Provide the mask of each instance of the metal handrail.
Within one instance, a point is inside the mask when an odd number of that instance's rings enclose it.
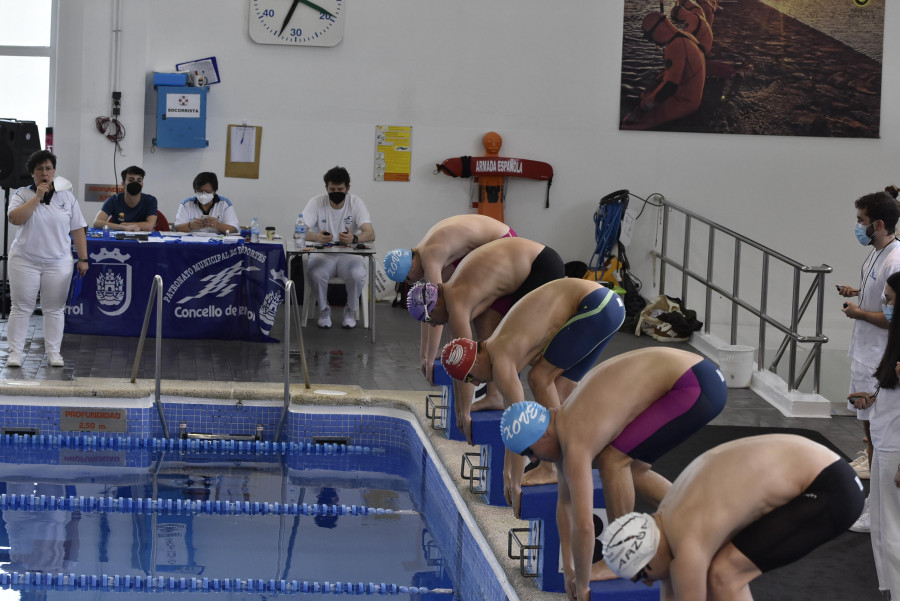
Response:
[[[131,383],[135,383],[138,367],[141,359],[142,351],[147,332],[152,309],[155,299],[156,309],[155,374],[155,391],[154,398],[165,438],[169,438],[169,432],[162,408],[161,401],[161,355],[162,333],[162,292],[163,284],[161,276],[157,274],[153,279],[147,305],[132,372]]]
[[[300,347],[302,372],[304,377],[305,388],[310,389],[309,377],[305,351],[305,346],[302,331],[295,286],[293,281],[288,280],[285,287],[284,334],[283,346],[284,350],[283,364],[284,378],[284,399],[283,410],[273,440],[278,443],[289,410],[290,402],[290,362],[291,328],[292,317]]]
[[[813,365],[813,391],[818,394],[821,377],[821,346],[829,340],[822,332],[824,303],[824,276],[833,271],[829,265],[807,266],[696,213],[668,201],[660,195],[659,199],[663,212],[661,250],[652,254],[660,260],[660,294],[665,294],[666,266],[670,266],[682,272],[681,299],[687,304],[688,277],[706,286],[704,332],[710,334],[713,291],[732,302],[730,337],[730,344],[737,343],[738,309],[742,308],[760,319],[757,355],[757,365],[765,365],[766,326],[770,325],[785,335],[768,370],[775,372],[786,350],[789,350],[788,387],[795,391]],[[789,323],[783,323],[768,313],[769,262],[773,258],[793,269],[791,315]],[[740,265],[742,244],[757,249],[762,255],[759,308],[740,297]],[[730,291],[712,282],[715,238],[717,232],[734,239],[734,257],[732,282]],[[707,267],[705,277],[689,268],[692,220],[708,226]],[[669,215],[672,210],[685,215],[682,263],[677,262],[668,256]],[[816,301],[815,335],[801,335],[798,330],[803,317],[814,297]],[[797,366],[797,343],[812,343],[812,347],[803,365]],[[815,275],[802,301],[799,300],[801,284],[800,279],[803,272]]]

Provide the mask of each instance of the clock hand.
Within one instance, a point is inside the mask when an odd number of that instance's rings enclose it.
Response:
[[[298,0],[302,3],[334,19],[335,17],[334,15],[323,8],[319,6],[308,0]]]
[[[282,35],[288,24],[297,6],[301,0],[294,0],[291,6],[289,9],[281,27],[281,29],[278,33],[278,35]]]

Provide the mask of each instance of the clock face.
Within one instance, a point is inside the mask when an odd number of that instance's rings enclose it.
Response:
[[[343,35],[344,19],[344,0],[250,0],[249,17],[249,31],[251,39],[257,43],[270,44],[322,46],[336,46],[341,40]]]

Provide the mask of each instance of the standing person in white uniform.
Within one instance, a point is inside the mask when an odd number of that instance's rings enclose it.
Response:
[[[175,230],[183,232],[204,232],[218,234],[237,233],[239,221],[231,201],[227,197],[217,195],[218,183],[216,174],[212,172],[201,172],[193,179],[193,188],[196,196],[185,199],[179,206],[175,220]]]
[[[857,218],[855,233],[860,244],[873,247],[861,268],[859,288],[855,289],[846,285],[837,285],[838,294],[846,298],[857,297],[857,302],[846,300],[842,310],[847,317],[854,320],[848,354],[851,361],[851,379],[850,392],[875,391],[877,384],[873,374],[881,359],[887,342],[889,323],[882,310],[881,298],[887,277],[900,269],[900,244],[895,236],[895,228],[900,215],[900,205],[894,197],[886,191],[866,195],[856,200]],[[857,418],[863,421],[869,464],[873,453],[869,423],[871,409],[857,409]],[[858,532],[869,532],[869,503],[868,498],[863,513],[850,530]]]
[[[9,222],[18,227],[9,255],[9,272],[11,307],[7,329],[9,352],[7,367],[21,367],[24,356],[24,345],[30,319],[40,292],[42,306],[45,346],[50,367],[63,367],[64,362],[60,352],[64,328],[64,311],[73,271],[72,241],[78,256],[77,269],[81,278],[86,274],[89,266],[85,231],[86,223],[75,197],[69,190],[55,190],[54,182],[57,157],[48,150],[34,152],[28,159],[27,166],[35,184],[17,190],[11,198],[8,213]]]
[[[900,317],[894,317],[897,296],[900,292],[900,271],[888,276],[884,290],[883,311],[889,320],[888,339],[884,354],[875,372],[878,387],[861,394],[851,394],[850,398],[857,407],[870,409],[870,434],[874,449],[870,472],[870,503],[871,537],[879,588],[882,592],[889,590],[893,599],[900,599]]]
[[[336,166],[326,172],[324,178],[326,193],[312,198],[303,210],[304,221],[308,224],[307,242],[333,243],[347,246],[375,241],[375,234],[368,210],[360,197],[350,193],[350,176],[345,168]],[[327,302],[328,280],[336,275],[346,282],[347,302],[343,315],[342,328],[354,328],[359,307],[359,297],[367,279],[365,260],[361,255],[337,254],[313,254],[309,256],[307,280],[318,303],[320,313],[317,324],[321,328],[332,327],[331,309]]]

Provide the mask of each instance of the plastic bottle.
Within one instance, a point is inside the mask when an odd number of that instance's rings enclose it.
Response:
[[[108,225],[104,225],[102,237],[106,239],[110,238],[110,229]]]
[[[259,223],[258,218],[254,217],[251,222],[250,228],[251,236],[251,243],[259,243]]]
[[[294,237],[295,248],[298,250],[302,249],[306,247],[306,234],[308,229],[307,226],[303,220],[303,214],[300,213],[295,224],[294,234],[293,239]]]

